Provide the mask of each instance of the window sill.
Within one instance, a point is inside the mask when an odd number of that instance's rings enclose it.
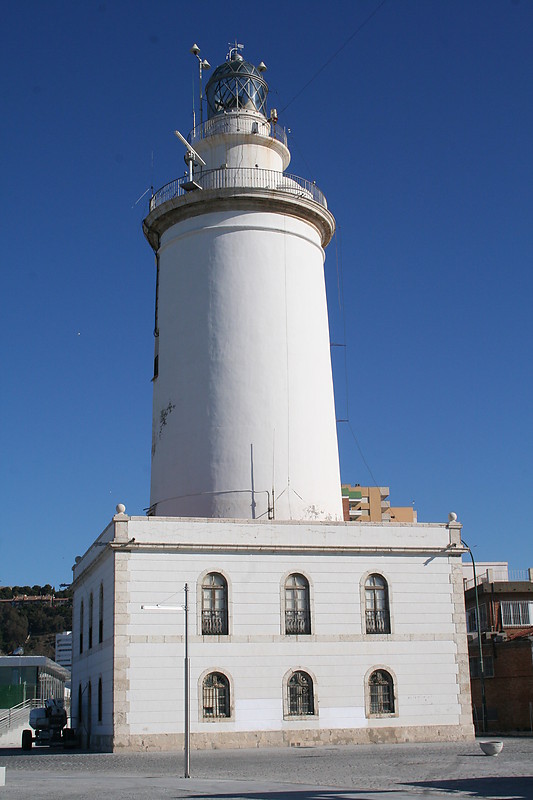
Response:
[[[369,713],[366,715],[367,719],[388,719],[386,718],[392,719],[396,718],[400,715],[396,712],[387,713]]]

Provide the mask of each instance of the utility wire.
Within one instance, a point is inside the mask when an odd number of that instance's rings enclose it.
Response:
[[[360,454],[363,461],[372,479],[374,487],[378,487],[378,484],[367,461],[366,460],[357,438],[354,432],[350,421],[348,419],[347,423],[350,431]]]
[[[344,289],[342,259],[342,245],[339,228],[335,233],[335,245],[337,276],[338,302],[342,320],[343,330],[343,342],[342,346],[344,350],[344,369],[346,400],[346,419],[337,420],[337,422],[347,424],[353,438],[362,460],[368,471],[375,487],[379,486],[368,463],[353,429],[350,418],[350,402],[348,376],[347,351],[346,320],[346,316],[344,298]]]
[[[318,76],[324,70],[367,24],[378,12],[385,4],[388,0],[383,0],[374,10],[371,14],[367,16],[363,22],[358,27],[330,57],[314,74],[307,82],[279,112],[282,113],[301,95]]]

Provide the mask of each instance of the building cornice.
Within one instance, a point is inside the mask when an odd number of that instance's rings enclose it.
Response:
[[[326,247],[335,233],[335,221],[332,213],[318,203],[303,196],[297,196],[277,190],[261,188],[221,188],[197,190],[168,200],[155,208],[143,221],[143,231],[154,251],[158,251],[160,239],[163,233],[174,225],[192,217],[209,213],[232,210],[269,212],[283,214],[305,221],[316,228],[321,238],[322,246]]]
[[[266,544],[262,545],[249,543],[244,544],[219,542],[215,544],[207,543],[175,542],[135,542],[131,543],[115,542],[109,542],[110,549],[125,552],[172,552],[201,553],[205,552],[228,553],[265,554],[316,554],[337,556],[342,555],[414,555],[454,557],[460,557],[465,551],[459,548],[444,548],[432,546],[417,546],[407,547],[385,546],[348,546],[289,544]]]

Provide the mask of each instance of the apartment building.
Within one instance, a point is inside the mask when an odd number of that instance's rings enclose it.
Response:
[[[389,497],[389,487],[364,487],[358,484],[354,485],[344,484],[342,488],[342,497],[344,521],[349,522],[399,522],[412,523],[417,522],[417,511],[412,507],[391,507]]]
[[[479,608],[479,633],[477,624],[476,603],[476,585],[471,564],[463,564],[465,601],[474,721],[478,730],[483,730],[482,680],[484,684],[486,703],[486,716],[485,727],[488,732],[533,731],[533,569],[510,571],[506,562],[486,562],[477,564],[476,577]],[[481,650],[483,662],[483,675],[481,669],[479,634],[481,637]]]

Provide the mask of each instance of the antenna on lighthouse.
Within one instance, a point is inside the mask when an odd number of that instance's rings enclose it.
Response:
[[[203,125],[203,103],[202,80],[202,74],[204,69],[210,69],[211,67],[210,63],[199,55],[200,49],[198,45],[194,43],[189,52],[195,56],[199,63],[199,83],[200,125],[201,129]],[[196,127],[195,115],[193,106],[193,128]]]
[[[236,39],[233,44],[229,41],[228,45],[230,49],[226,57],[226,60],[243,60],[243,57],[239,51],[243,49],[245,45],[237,42]]]
[[[203,188],[198,183],[194,181],[193,174],[193,164],[196,163],[206,166],[206,163],[190,144],[184,136],[176,129],[174,133],[186,147],[186,153],[184,157],[185,162],[188,164],[189,172],[189,180],[181,185],[186,192]]]

